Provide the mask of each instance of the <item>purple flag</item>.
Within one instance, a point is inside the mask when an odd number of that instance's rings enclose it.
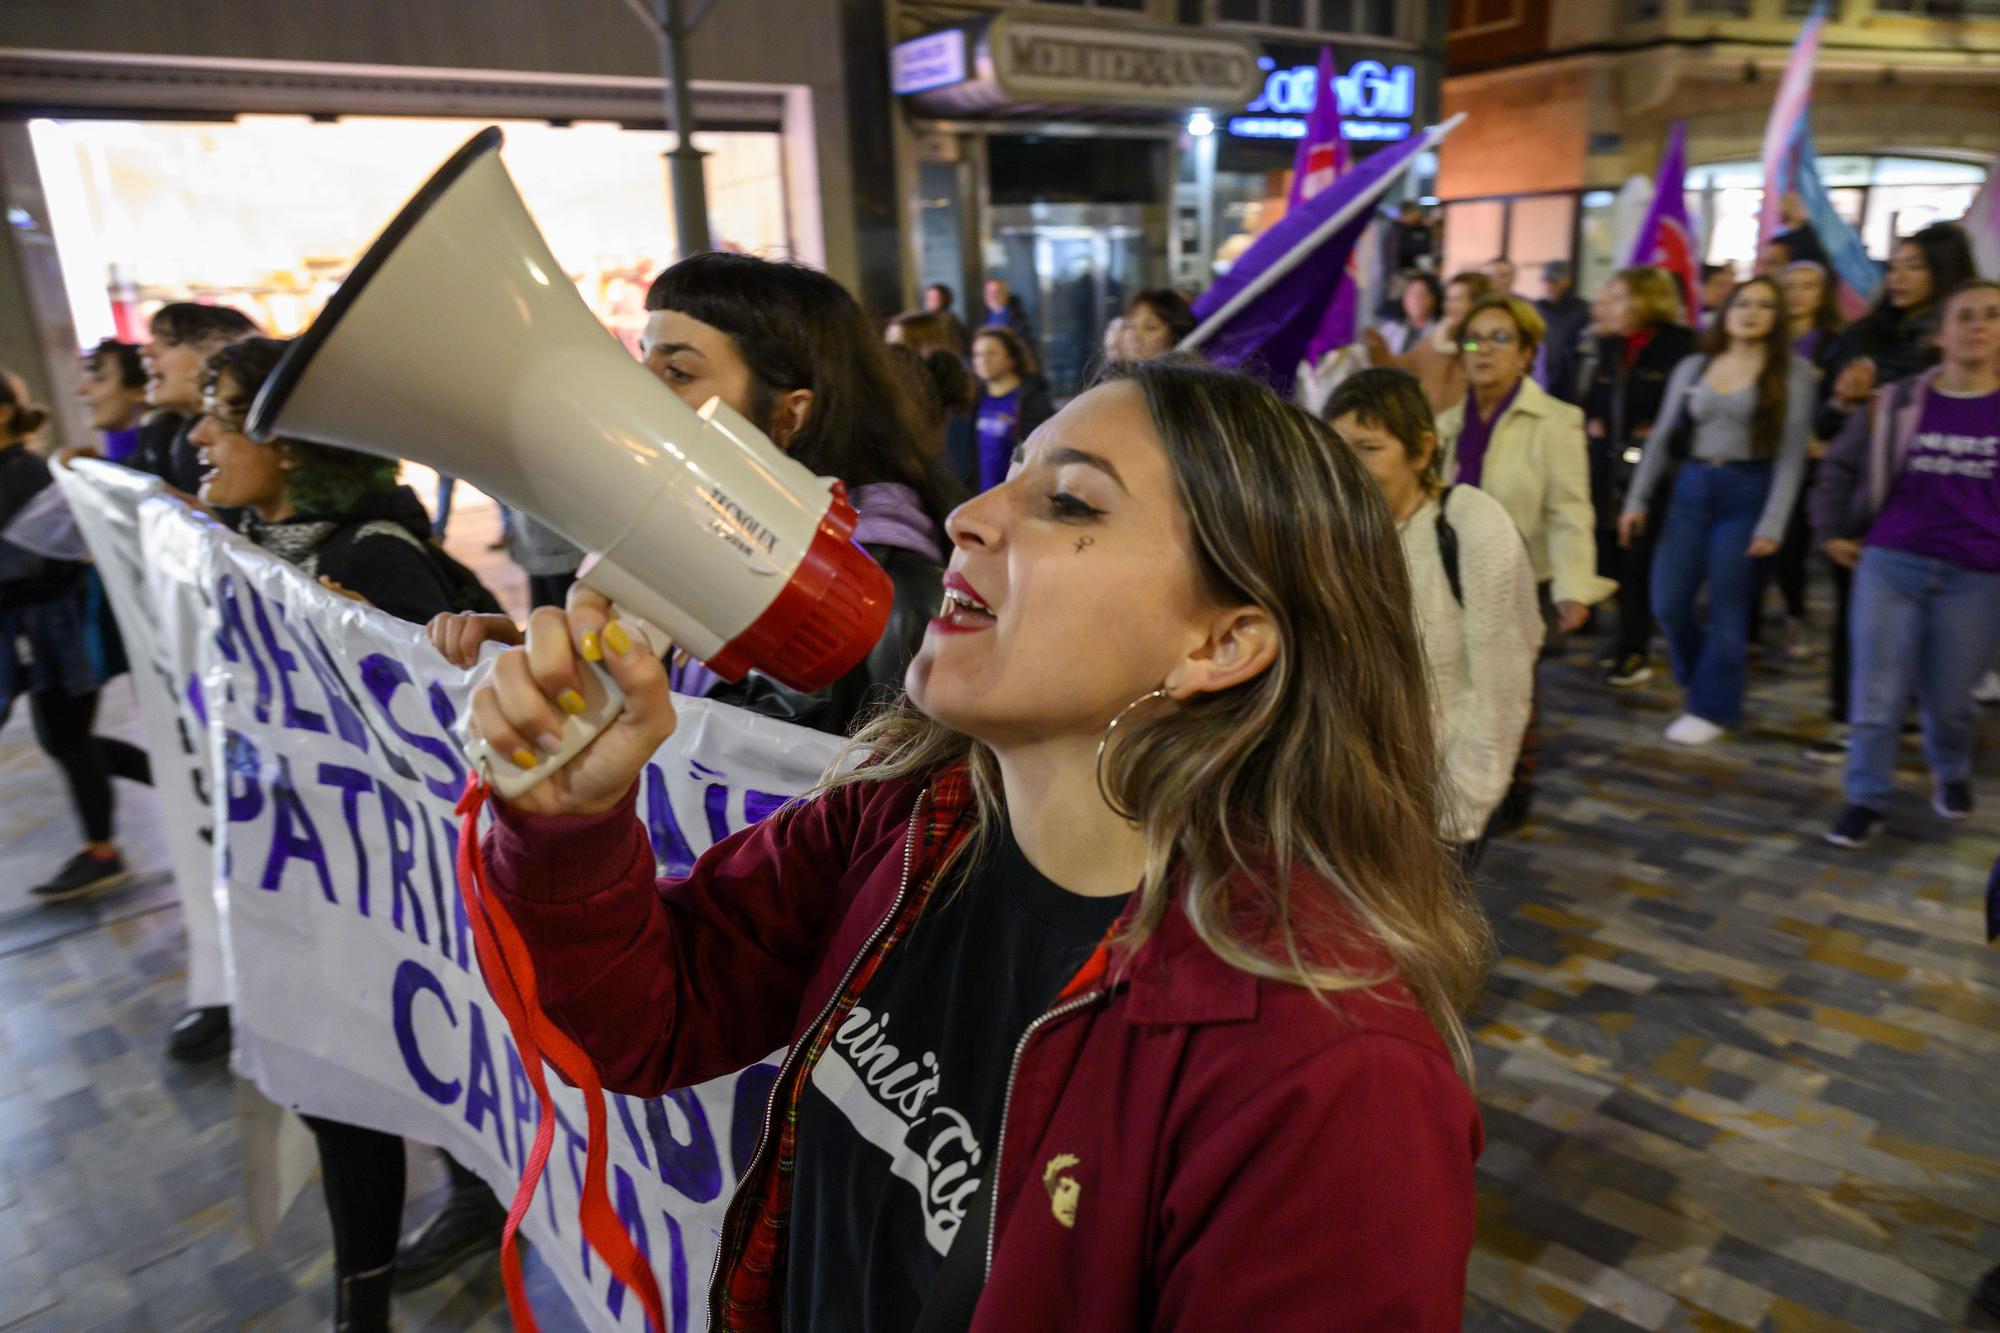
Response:
[[[1333,87],[1337,71],[1333,49],[1322,45],[1318,60],[1313,99],[1306,122],[1306,133],[1297,146],[1287,206],[1289,211],[1329,186],[1350,164],[1348,149],[1342,137],[1338,98]]]
[[[1267,231],[1194,304],[1198,327],[1179,345],[1186,350],[1200,349],[1216,364],[1240,368],[1257,375],[1282,394],[1289,394],[1298,364],[1346,273],[1349,256],[1381,197],[1422,152],[1433,149],[1460,120],[1456,117],[1442,126],[1434,126],[1364,160],[1324,190],[1301,203]]]
[[[1685,205],[1686,123],[1677,121],[1673,126],[1657,174],[1653,198],[1625,262],[1626,266],[1653,266],[1670,274],[1681,286],[1689,325],[1699,323],[1701,286],[1696,261],[1692,227]]]

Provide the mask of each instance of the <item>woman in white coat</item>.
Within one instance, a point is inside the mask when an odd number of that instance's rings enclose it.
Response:
[[[1501,504],[1523,537],[1552,631],[1561,636],[1583,627],[1591,606],[1611,595],[1617,583],[1597,574],[1597,552],[1582,411],[1547,394],[1529,375],[1545,328],[1541,317],[1525,299],[1496,295],[1483,298],[1473,306],[1462,327],[1460,354],[1469,390],[1464,401],[1441,412],[1436,423],[1444,476],[1457,484],[1476,486]]]
[[[1544,634],[1533,572],[1524,543],[1506,511],[1491,497],[1470,486],[1446,486],[1441,479],[1435,426],[1420,382],[1401,369],[1364,370],[1341,383],[1326,404],[1325,419],[1378,483],[1399,530],[1429,677],[1446,783],[1444,834],[1470,868],[1483,852],[1488,825],[1512,783],[1532,707],[1535,663]]]

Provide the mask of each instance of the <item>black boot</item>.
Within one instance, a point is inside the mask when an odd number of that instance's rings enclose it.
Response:
[[[390,1333],[389,1317],[395,1264],[388,1265],[355,1275],[336,1275],[336,1305],[334,1333]]]
[[[437,1214],[404,1241],[397,1254],[395,1290],[412,1292],[434,1283],[470,1257],[498,1249],[507,1213],[483,1180],[444,1154],[451,1181],[451,1192]]]
[[[168,1054],[174,1058],[188,1062],[197,1062],[227,1055],[230,1049],[231,1027],[230,1012],[226,1006],[210,1006],[191,1010],[181,1016],[171,1027]]]

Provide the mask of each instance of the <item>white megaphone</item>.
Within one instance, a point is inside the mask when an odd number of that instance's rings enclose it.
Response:
[[[290,346],[257,395],[246,425],[252,438],[289,437],[424,463],[532,515],[593,555],[580,579],[608,597],[660,652],[669,640],[730,681],[754,667],[793,689],[819,689],[858,664],[886,625],[893,589],[888,577],[851,539],[858,519],[839,482],[817,478],[717,398],[694,411],[663,386],[601,326],[553,258],[500,160],[501,131],[495,126],[476,135],[433,175],[373,243],[309,329]],[[503,796],[517,795],[562,765],[620,711],[623,696],[599,667],[579,716],[568,718],[561,748],[527,768],[477,742],[467,752]]]

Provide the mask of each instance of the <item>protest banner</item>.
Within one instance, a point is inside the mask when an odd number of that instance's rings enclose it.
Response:
[[[467,774],[454,729],[485,666],[465,672],[443,661],[416,627],[339,596],[119,468],[83,462],[62,477],[125,631],[155,756],[180,753],[188,738],[187,773],[163,772],[162,800],[184,800],[187,817],[168,821],[191,928],[202,899],[219,925],[220,979],[235,1013],[235,1069],[279,1104],[443,1147],[511,1199],[534,1129],[537,1102],[506,1024],[479,975],[455,874],[458,825],[453,810]],[[723,1208],[757,1141],[776,1060],[650,1101],[610,1095],[610,1193],[629,1234],[652,1265],[673,1331],[705,1327],[705,1290]],[[648,766],[638,807],[663,873],[683,873],[712,842],[763,818],[814,783],[839,748],[836,739],[702,700],[678,699],[679,728]],[[592,1328],[640,1330],[640,1307],[584,1246],[576,1217],[585,1153],[581,1096],[551,1075],[558,1120],[555,1154],[523,1229]]]

